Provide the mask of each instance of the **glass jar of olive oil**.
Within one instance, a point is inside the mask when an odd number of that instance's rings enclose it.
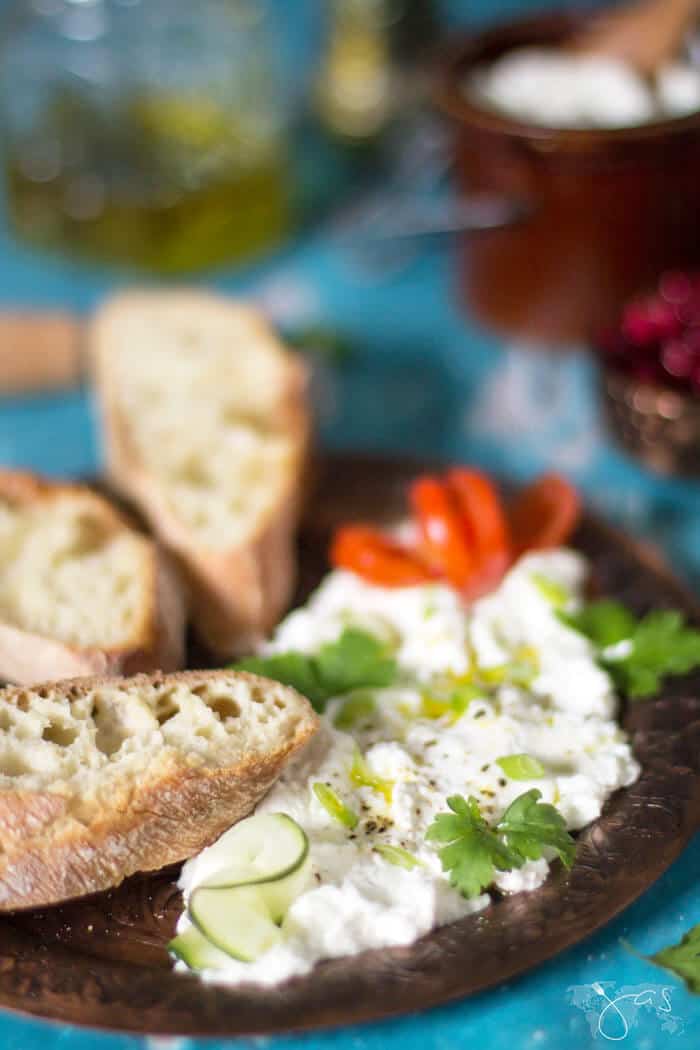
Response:
[[[288,161],[289,104],[275,63],[270,14],[261,0],[24,0],[14,7],[5,31],[0,72],[5,167],[10,220],[15,230],[28,240],[107,260],[135,264],[165,273],[182,272],[226,261],[246,259],[279,242],[289,230],[291,212]]]

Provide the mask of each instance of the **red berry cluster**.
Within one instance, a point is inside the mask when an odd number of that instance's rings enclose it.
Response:
[[[700,395],[700,275],[674,271],[662,275],[655,294],[630,302],[624,309],[619,328],[604,334],[599,341],[599,350],[606,364],[643,382],[665,385],[689,393]]]

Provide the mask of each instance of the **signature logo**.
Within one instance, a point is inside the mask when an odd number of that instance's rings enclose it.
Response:
[[[615,987],[613,981],[595,981],[591,984],[571,986],[566,991],[571,1004],[584,1012],[593,1037],[599,1037],[610,1042],[619,1042],[625,1040],[633,1028],[639,1025],[643,1018],[655,1017],[662,1030],[670,1034],[680,1034],[685,1029],[682,1019],[673,1013],[671,999],[673,988],[660,985],[643,985]]]

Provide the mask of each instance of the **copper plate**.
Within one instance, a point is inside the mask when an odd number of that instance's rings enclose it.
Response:
[[[0,922],[0,1006],[69,1023],[156,1034],[229,1035],[300,1030],[364,1021],[414,1011],[475,993],[533,967],[592,933],[640,895],[676,858],[700,823],[700,675],[675,681],[658,700],[632,706],[623,716],[644,771],[636,784],[612,797],[602,817],[581,834],[576,864],[568,875],[559,868],[538,891],[497,900],[486,911],[435,931],[408,948],[374,951],[321,964],[311,978],[297,979],[278,989],[228,989],[202,985],[196,978],[174,974],[165,949],[181,907],[172,872],[131,879],[116,891],[53,909],[7,917]],[[339,520],[350,518],[385,520],[403,511],[404,487],[416,464],[337,456],[325,465],[301,543],[302,595],[323,573],[327,531]],[[598,586],[638,610],[673,605],[698,620],[694,602],[652,554],[588,514],[576,538],[577,546],[591,558]]]

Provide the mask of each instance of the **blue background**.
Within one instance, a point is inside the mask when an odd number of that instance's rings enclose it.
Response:
[[[242,274],[218,273],[205,282],[223,290],[251,294],[283,325],[294,328],[318,323],[335,328],[350,340],[354,351],[340,366],[317,360],[315,389],[320,433],[325,445],[433,455],[473,461],[517,479],[554,465],[578,480],[593,505],[665,549],[677,573],[696,589],[700,588],[700,484],[654,478],[614,448],[601,425],[597,404],[594,366],[583,350],[555,358],[494,339],[461,313],[452,291],[448,244],[430,244],[378,273],[339,251],[321,229],[259,267]],[[617,921],[592,938],[525,977],[475,999],[395,1022],[304,1037],[242,1040],[237,1047],[316,1050],[443,1050],[476,1044],[483,1050],[557,1050],[607,1046],[612,1040],[643,1050],[684,1050],[698,1045],[700,1003],[674,978],[640,958],[675,941],[700,918],[700,898],[694,885],[700,862],[700,839],[696,839],[665,877]],[[28,466],[56,475],[92,473],[100,463],[90,406],[83,392],[0,401],[0,462]],[[0,224],[0,294],[5,305],[89,310],[108,289],[128,280],[126,275],[36,254],[15,243]],[[137,1050],[192,1050],[212,1042],[170,1039],[137,1039],[53,1026],[0,1013],[0,1044],[7,1050],[31,1050],[49,1045],[71,1050]],[[653,989],[651,1006],[622,1005],[630,1031],[609,1011],[599,1032],[595,1027],[605,1002],[591,986],[598,981],[610,997]],[[482,1],[467,8],[474,21],[534,8],[535,3]],[[466,6],[453,1],[440,6],[456,23]],[[664,986],[669,989],[671,1012],[656,1010]]]

